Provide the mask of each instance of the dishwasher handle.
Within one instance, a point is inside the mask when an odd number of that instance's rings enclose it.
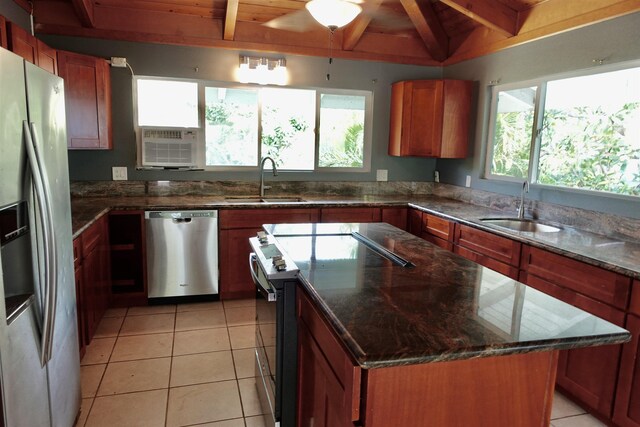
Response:
[[[175,223],[190,223],[192,220],[192,218],[172,218],[172,221]]]
[[[249,269],[253,280],[259,293],[261,294],[263,298],[269,302],[275,302],[277,299],[277,295],[275,291],[271,285],[266,278],[262,281],[258,276],[256,269],[257,265],[257,258],[255,253],[250,253],[249,258]]]

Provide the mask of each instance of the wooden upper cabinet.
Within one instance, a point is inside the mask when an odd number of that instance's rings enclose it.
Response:
[[[57,57],[57,53],[55,49],[47,45],[43,42],[37,39],[37,48],[38,66],[53,74],[58,75]]]
[[[6,20],[4,16],[0,15],[0,47],[7,49],[8,47],[7,35],[6,26],[7,25]]]
[[[65,89],[67,124],[67,141],[69,149],[112,149],[111,124],[111,87],[110,72],[108,62],[101,58],[64,51],[58,51],[57,55],[59,75],[65,80]]]
[[[396,82],[392,86],[390,124],[389,155],[449,158],[463,158],[467,156],[469,135],[469,121],[471,109],[472,82],[459,80],[417,80]]]
[[[12,22],[7,22],[7,36],[9,49],[16,54],[22,57],[29,62],[38,65],[37,40],[34,36],[19,26]]]

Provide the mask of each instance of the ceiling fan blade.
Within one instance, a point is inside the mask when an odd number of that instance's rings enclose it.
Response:
[[[273,19],[262,24],[270,28],[295,32],[305,32],[313,28],[314,24],[320,26],[305,8],[289,13]]]

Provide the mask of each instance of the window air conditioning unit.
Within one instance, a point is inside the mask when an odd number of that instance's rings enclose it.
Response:
[[[163,167],[188,168],[195,167],[197,163],[197,145],[199,128],[163,128],[141,127],[142,143],[142,167]]]

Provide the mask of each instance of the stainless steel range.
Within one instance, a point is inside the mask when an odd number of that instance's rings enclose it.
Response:
[[[249,261],[252,276],[261,297],[256,300],[256,384],[260,398],[265,425],[280,427],[291,427],[295,426],[296,404],[297,349],[297,334],[295,304],[295,297],[298,269],[292,260],[280,250],[273,236],[261,232],[258,237],[250,238],[250,243],[253,251]]]

